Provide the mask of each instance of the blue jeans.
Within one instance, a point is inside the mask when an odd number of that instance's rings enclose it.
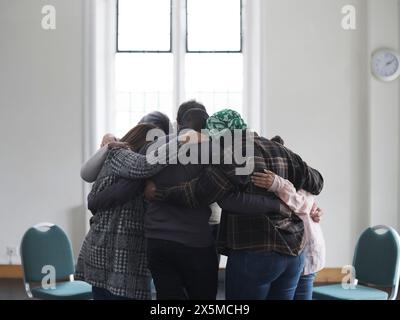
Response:
[[[295,257],[272,252],[264,252],[260,253],[243,251],[232,251],[229,255],[226,270],[226,300],[293,300],[299,279],[304,267],[304,258],[303,254],[299,256]]]
[[[301,276],[297,286],[294,299],[297,300],[312,300],[313,285],[316,275],[315,273],[307,275],[303,275]]]

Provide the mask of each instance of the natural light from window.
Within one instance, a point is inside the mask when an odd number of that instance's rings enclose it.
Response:
[[[173,112],[182,101],[174,101],[174,92],[178,85],[177,80],[178,69],[174,61],[174,55],[179,48],[171,48],[172,36],[178,32],[171,30],[171,5],[180,0],[119,0],[118,52],[116,54],[116,96],[114,114],[116,133],[121,136],[132,127],[147,113],[157,110],[165,113],[174,121],[176,116]],[[187,0],[185,7],[172,17],[187,20],[187,35],[178,45],[186,51],[185,58],[180,61],[180,69],[184,71],[183,91],[181,95],[186,100],[195,99],[204,104],[210,114],[224,108],[230,108],[242,112],[243,74],[243,56],[241,52],[241,0]],[[186,30],[181,30],[185,35]]]

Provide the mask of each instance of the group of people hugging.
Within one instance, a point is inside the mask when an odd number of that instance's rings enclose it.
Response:
[[[93,184],[88,200],[88,207],[92,214],[89,231],[85,238],[78,259],[75,278],[91,283],[94,299],[152,299],[152,283],[156,292],[156,300],[216,300],[218,290],[219,258],[221,254],[227,256],[225,275],[225,298],[229,300],[293,300],[308,300],[312,298],[312,289],[316,273],[323,268],[325,261],[325,246],[320,224],[322,212],[314,199],[323,189],[323,176],[285,146],[283,139],[278,136],[268,140],[250,129],[240,114],[230,109],[224,109],[209,116],[202,103],[192,100],[182,104],[178,109],[175,131],[167,116],[157,111],[144,116],[136,126],[119,139],[111,134],[104,135],[101,148],[82,166],[81,175],[85,181]],[[243,143],[251,144],[253,155],[243,154],[246,163],[226,160],[240,144],[228,144],[224,137],[234,132],[242,133]],[[182,163],[180,156],[195,152],[197,161]],[[251,172],[238,174],[238,170],[252,162]],[[160,134],[149,142],[149,137],[154,130]]]

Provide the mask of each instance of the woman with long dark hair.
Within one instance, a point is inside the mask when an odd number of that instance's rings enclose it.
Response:
[[[146,141],[146,137],[150,130],[155,129],[168,134],[171,126],[168,117],[159,112],[153,112],[145,117],[119,141],[126,149],[111,149],[106,145],[83,166],[81,174],[87,182],[95,182],[88,198],[89,207],[94,215],[91,219],[91,226],[84,242],[78,259],[76,277],[93,285],[93,299],[151,299],[150,285],[151,277],[147,265],[146,245],[144,233],[144,218],[145,206],[143,194],[143,180],[161,171],[164,166],[148,162],[148,158],[144,153],[150,141]],[[118,184],[123,186],[126,201],[115,204],[111,203],[105,206],[96,206],[96,200],[99,194],[112,190],[111,186]],[[159,154],[169,149],[168,142],[159,150]],[[107,143],[115,141],[114,137],[107,137]],[[99,162],[99,158],[106,159]],[[172,145],[176,141],[171,141]],[[100,166],[95,163],[100,162]]]

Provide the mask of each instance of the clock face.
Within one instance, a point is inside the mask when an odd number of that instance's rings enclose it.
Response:
[[[390,81],[396,79],[400,74],[400,59],[399,55],[395,52],[388,50],[382,50],[377,52],[373,55],[372,64],[372,69],[375,76],[382,80],[386,81]]]

